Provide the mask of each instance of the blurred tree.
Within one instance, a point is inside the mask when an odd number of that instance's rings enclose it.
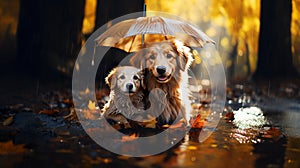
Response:
[[[261,21],[259,43],[259,49],[258,58],[257,69],[253,77],[257,79],[262,78],[286,77],[293,76],[297,74],[295,69],[293,65],[293,61],[291,47],[291,22],[292,4],[292,0],[279,0],[275,1],[271,0],[261,0]]]
[[[231,62],[231,64],[228,69],[228,78],[229,76],[230,80],[233,80],[234,79],[235,67],[238,54],[238,42],[235,44],[234,44],[233,48],[229,55],[229,58],[228,58]]]
[[[235,45],[238,43],[237,49],[237,53],[239,58],[248,57],[244,60],[247,62],[239,62],[239,64],[244,64],[248,67],[244,70],[239,70],[240,72],[243,71],[247,76],[252,74],[256,68],[257,54],[259,31],[259,27],[260,23],[259,16],[260,0],[243,1],[235,0],[212,0],[212,4],[210,8],[210,13],[212,20],[216,20],[217,25],[224,26],[229,33],[229,44],[226,50],[234,50]],[[228,58],[233,62],[237,60],[231,60],[230,54]]]
[[[97,2],[96,13],[96,17],[95,30],[96,30],[103,25],[112,20],[121,16],[136,12],[140,12],[143,11],[144,1],[145,0],[130,0],[126,1],[122,0],[98,0]],[[131,17],[138,17],[135,15]]]
[[[39,76],[46,76],[51,73],[61,71],[64,73],[68,73],[72,72],[72,67],[74,63],[81,45],[81,37],[82,25],[84,14],[84,8],[85,0],[75,0],[77,1],[69,0],[51,0],[46,1],[36,0],[20,0],[20,4],[19,21],[17,31],[18,62],[20,63],[20,67],[24,70]]]

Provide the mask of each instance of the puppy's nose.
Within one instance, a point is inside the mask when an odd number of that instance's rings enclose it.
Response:
[[[158,74],[163,75],[166,71],[166,67],[164,66],[158,66],[157,65],[156,70],[158,73]]]
[[[127,83],[126,85],[126,89],[130,90],[129,91],[133,89],[133,84],[131,83]]]

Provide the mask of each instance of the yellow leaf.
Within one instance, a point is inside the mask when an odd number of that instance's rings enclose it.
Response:
[[[85,94],[89,94],[90,93],[90,89],[88,87],[87,89],[86,87]]]
[[[195,146],[188,146],[187,149],[190,150],[197,150],[197,147]]]
[[[13,116],[10,116],[10,117],[5,120],[4,120],[2,124],[4,125],[2,126],[7,126],[11,124],[13,121]]]
[[[215,148],[219,146],[216,144],[213,144],[209,145],[213,148]]]
[[[96,108],[96,102],[94,102],[90,100],[89,101],[88,106],[89,110],[95,110]]]

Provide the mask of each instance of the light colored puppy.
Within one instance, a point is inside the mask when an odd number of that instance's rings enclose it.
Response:
[[[137,68],[130,66],[121,66],[113,69],[105,79],[106,82],[110,88],[110,96],[109,100],[105,105],[103,109],[103,115],[109,122],[114,124],[119,123],[128,123],[128,119],[133,119],[141,113],[144,109],[144,105],[143,98],[144,100],[143,87],[143,75],[141,71]]]

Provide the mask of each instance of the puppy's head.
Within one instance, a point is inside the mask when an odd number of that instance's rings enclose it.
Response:
[[[117,90],[121,92],[122,93],[131,95],[137,92],[140,88],[144,86],[143,83],[143,77],[142,72],[138,69],[134,67],[130,66],[123,66],[121,67],[117,67],[113,69],[110,73],[105,79],[106,83],[107,83],[111,90]]]
[[[175,73],[179,73],[180,70],[184,71],[189,65],[192,60],[192,57],[189,51],[189,48],[185,46],[179,41],[173,40],[174,41],[169,41],[154,43],[146,44],[145,48],[137,52],[130,60],[131,64],[142,69],[147,68],[153,75],[159,83],[166,83],[173,77]]]

